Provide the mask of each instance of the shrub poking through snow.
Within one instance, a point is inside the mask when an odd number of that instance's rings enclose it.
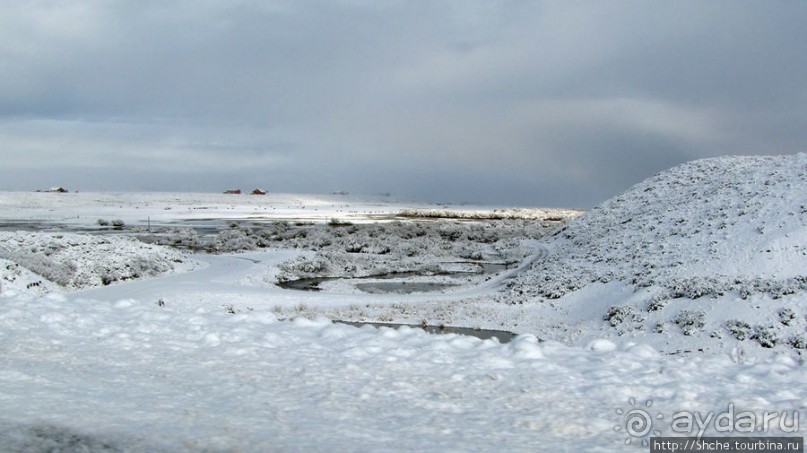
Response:
[[[751,326],[747,323],[742,321],[736,320],[731,320],[726,322],[726,327],[729,332],[738,340],[742,341],[751,338],[753,334],[753,330]]]
[[[762,347],[769,348],[773,348],[778,343],[778,339],[776,331],[773,326],[754,326],[754,333],[752,339],[756,340]]]
[[[648,312],[653,312],[662,310],[666,306],[669,301],[669,297],[666,293],[662,295],[658,295],[651,298],[648,304],[647,309]]]
[[[623,323],[630,315],[632,311],[632,308],[627,306],[610,306],[607,311],[603,318],[606,321],[612,326],[615,327]]]
[[[621,327],[626,330],[638,330],[642,328],[641,324],[645,318],[641,313],[637,312],[634,307],[626,305],[610,306],[602,319],[606,321],[613,327]]]
[[[778,313],[779,319],[781,323],[786,326],[790,326],[792,322],[796,319],[796,314],[792,309],[788,308],[782,308]]]
[[[807,340],[804,336],[799,334],[800,335],[794,335],[787,341],[791,346],[796,349],[807,349]]]
[[[780,342],[776,327],[759,325],[752,326],[745,322],[737,320],[733,320],[726,323],[727,330],[738,340],[754,340],[765,348],[773,348]],[[788,342],[793,348],[802,349],[799,345],[803,345],[803,338],[800,334],[790,338]]]
[[[681,328],[683,334],[689,336],[701,330],[705,325],[705,312],[701,311],[684,310],[679,313],[674,320],[675,324]]]

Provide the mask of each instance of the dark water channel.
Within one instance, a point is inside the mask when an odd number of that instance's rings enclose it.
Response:
[[[406,294],[439,291],[456,285],[450,283],[428,282],[405,282],[384,282],[362,283],[354,285],[357,289],[363,292],[374,294]]]
[[[333,322],[357,327],[370,326],[377,328],[385,327],[397,329],[404,327],[408,327],[423,330],[431,334],[454,334],[472,336],[483,340],[490,339],[495,339],[503,344],[511,341],[518,335],[512,332],[496,330],[490,330],[460,327],[405,324],[382,323],[370,322],[355,322],[335,320]]]

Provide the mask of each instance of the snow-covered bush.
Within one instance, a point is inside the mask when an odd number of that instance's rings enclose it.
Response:
[[[250,234],[250,230],[238,228],[233,228],[228,230],[223,231],[216,236],[215,243],[215,250],[221,252],[228,252],[248,250],[254,250],[258,248],[258,238]]]
[[[782,308],[778,313],[779,319],[782,325],[789,326],[796,318],[796,314],[792,309],[788,308]]]
[[[751,325],[745,322],[736,320],[731,320],[726,323],[727,330],[738,340],[756,340],[763,348],[773,348],[780,342],[777,328],[773,326],[756,325],[752,327]],[[789,340],[789,344],[794,348],[801,349],[804,344],[802,335],[795,335]]]
[[[725,290],[725,286],[719,277],[709,277],[695,276],[697,277],[679,278],[671,279],[664,284],[665,288],[669,290],[671,298],[682,298],[697,299],[706,296],[717,296],[722,294]]]
[[[618,306],[610,306],[602,319],[606,321],[613,327],[618,327],[624,323],[629,322],[633,328],[640,328],[640,323],[644,321],[644,316],[640,313],[636,311],[634,307],[627,305],[620,305]]]
[[[777,345],[779,341],[776,330],[773,326],[754,326],[754,333],[752,339],[756,340],[762,347],[768,348],[772,348]]]
[[[701,330],[705,325],[705,312],[701,311],[683,310],[678,314],[674,320],[674,323],[680,327],[684,335],[690,336]]]
[[[653,312],[662,310],[666,306],[670,299],[669,295],[666,293],[662,293],[664,294],[659,294],[652,297],[649,302],[647,308],[647,312]]]
[[[804,335],[798,334],[800,335],[794,335],[789,338],[788,342],[792,348],[797,349],[807,349],[807,339]]]
[[[750,339],[753,335],[753,329],[750,324],[742,321],[736,320],[730,320],[726,322],[726,327],[729,332],[738,340],[742,341],[743,340]]]

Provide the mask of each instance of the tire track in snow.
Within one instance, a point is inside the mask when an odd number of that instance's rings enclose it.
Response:
[[[542,242],[535,240],[526,240],[521,243],[532,248],[535,252],[524,259],[516,268],[503,272],[490,280],[480,285],[450,293],[448,295],[454,294],[475,293],[487,289],[496,289],[504,285],[506,281],[514,277],[528,269],[537,261],[547,259],[550,254],[549,248]]]

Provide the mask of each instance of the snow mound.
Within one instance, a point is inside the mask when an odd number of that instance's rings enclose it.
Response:
[[[497,301],[525,310],[520,324],[548,338],[582,345],[598,336],[634,338],[669,353],[752,347],[755,354],[763,349],[788,349],[800,356],[807,347],[807,235],[807,153],[789,156],[747,157],[723,157],[690,162],[653,176],[571,222],[555,234],[548,245],[552,254],[510,281]]]
[[[807,153],[792,156],[728,157],[699,160],[676,167],[646,180],[573,221],[557,233],[554,243],[554,259],[536,266],[514,285],[521,291],[551,299],[556,298],[594,282],[620,281],[637,287],[657,286],[665,289],[665,295],[672,298],[687,297],[718,296],[728,292],[740,293],[743,297],[759,293],[767,294],[775,298],[807,290]]]
[[[177,265],[186,261],[181,252],[163,247],[144,244],[132,238],[70,234],[15,232],[1,232],[0,237],[0,279],[6,288],[20,292],[30,293],[31,291],[48,292],[54,290],[55,284],[71,290],[110,284],[114,282],[159,275],[174,270]]]
[[[0,295],[9,297],[22,294],[41,295],[54,291],[57,287],[55,284],[30,271],[14,262],[4,259],[0,259]]]

